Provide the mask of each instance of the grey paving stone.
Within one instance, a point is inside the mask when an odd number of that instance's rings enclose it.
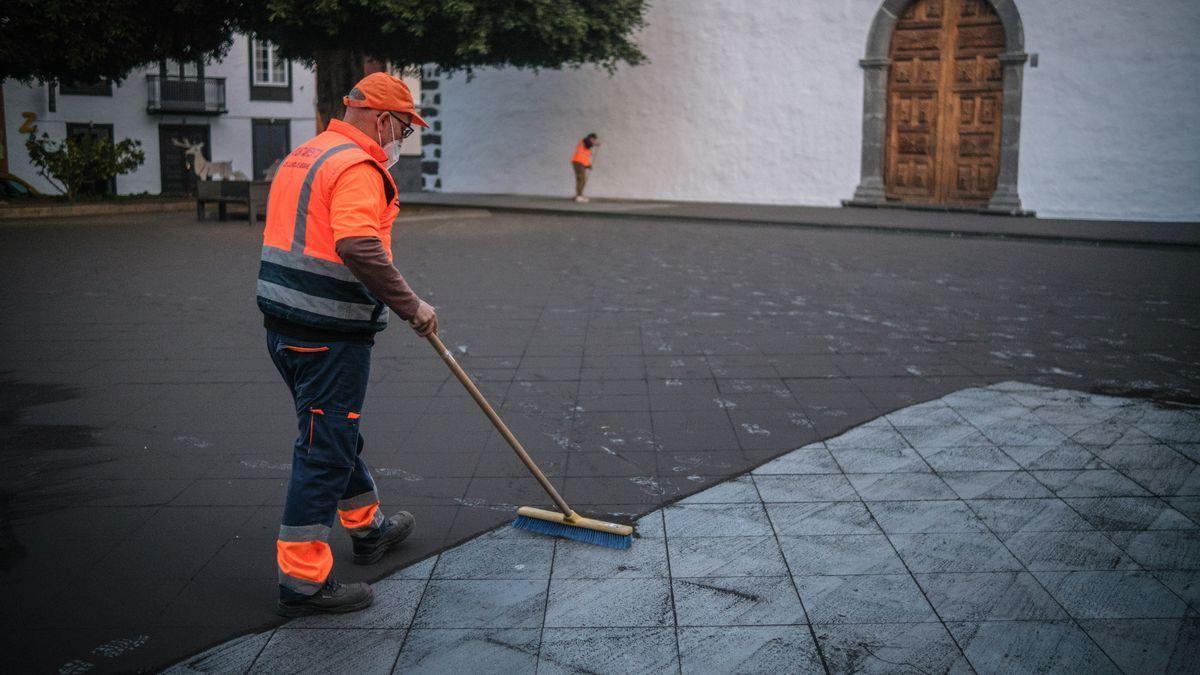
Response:
[[[1081,517],[1062,500],[1057,498],[1045,499],[992,499],[968,500],[967,504],[984,523],[991,529],[998,532],[1012,532],[1085,531],[1093,529],[1091,525]]]
[[[1022,420],[1007,420],[999,423],[976,423],[980,431],[988,440],[1000,445],[1057,445],[1068,438],[1059,428],[1046,424]]]
[[[1110,540],[1102,534],[1092,531],[1070,532],[1018,532],[1000,534],[1001,538],[1012,553],[1031,571],[1044,570],[1099,570],[1136,568],[1137,564]]]
[[[541,580],[431,580],[419,607],[413,624],[413,628],[520,628],[540,626],[546,603],[546,582]]]
[[[691,504],[670,506],[664,509],[666,536],[673,537],[750,536],[771,534],[772,531],[762,504]]]
[[[404,632],[395,630],[354,630],[352,637],[344,630],[332,629],[292,629],[284,627],[276,630],[249,672],[254,673],[327,673],[342,670],[347,663],[353,663],[355,673],[390,673],[400,649]]]
[[[640,579],[567,580],[557,579],[551,580],[549,600],[545,615],[545,627],[601,627],[660,626],[671,625],[673,619],[669,581],[665,578],[646,578]]]
[[[1133,570],[1107,571],[1034,572],[1035,576],[1075,619],[1165,618],[1183,617],[1187,610],[1187,605],[1148,572]]]
[[[934,613],[910,574],[888,574],[883,575],[825,576],[798,576],[794,578],[811,623],[883,623],[937,621]]]
[[[889,534],[902,533],[956,532],[983,532],[987,529],[985,525],[968,507],[965,502],[958,500],[933,500],[929,501],[873,501],[865,503],[883,530]]]
[[[665,538],[664,518],[662,509],[651,512],[639,519],[635,524],[635,539],[640,538]]]
[[[906,569],[887,538],[882,535],[810,535],[806,536],[780,536],[779,542],[792,575],[883,574],[905,573]]]
[[[272,636],[274,631],[268,631],[236,638],[191,657],[163,671],[163,675],[184,675],[188,673],[244,673],[249,671],[252,665]]]
[[[841,468],[848,473],[877,473],[882,474],[892,472],[931,472],[930,467],[916,451],[909,447],[881,448],[831,447],[831,453]]]
[[[948,405],[940,401],[931,401],[929,402],[910,406],[886,415],[886,419],[899,429],[903,426],[925,426],[962,424],[965,420]]]
[[[747,475],[723,482],[681,500],[678,504],[684,505],[691,504],[757,503],[761,501],[758,491],[751,477]]]
[[[671,574],[675,577],[716,577],[740,576],[754,577],[787,575],[787,571],[779,543],[774,535],[751,537],[672,538],[668,542]]]
[[[389,579],[429,579],[439,557],[435,555],[395,571],[388,576]]]
[[[1194,468],[1195,462],[1165,444],[1116,444],[1108,446],[1093,446],[1089,448],[1092,452],[1113,468],[1123,471],[1133,469],[1160,469],[1184,471]]]
[[[1078,471],[1035,471],[1031,472],[1037,479],[1060,497],[1149,496],[1149,492],[1116,471],[1110,470],[1080,470]]]
[[[1155,577],[1194,609],[1200,609],[1200,571],[1192,570],[1158,570],[1151,572]]]
[[[911,446],[919,451],[924,451],[939,448],[949,448],[975,446],[993,446],[992,442],[973,426],[964,422],[956,424],[924,425],[920,426],[896,426],[896,430],[908,441]]]
[[[952,406],[957,414],[977,428],[1002,426],[1010,424],[1039,425],[1044,423],[1029,409],[1010,400],[1008,404],[989,405],[979,404]]]
[[[479,538],[445,551],[441,554],[432,576],[436,579],[549,579],[555,542],[552,538],[544,538],[518,541],[504,538]]]
[[[1200,441],[1200,425],[1194,417],[1187,419],[1180,417],[1178,421],[1147,423],[1138,423],[1138,429],[1158,440],[1169,442],[1196,443]]]
[[[916,579],[940,617],[945,621],[1055,620],[1064,620],[1070,618],[1029,572],[980,572],[975,573],[915,574]]]
[[[1088,425],[1099,423],[1111,418],[1119,412],[1117,408],[1097,406],[1089,401],[1085,402],[1045,405],[1037,408],[1032,411],[1039,419],[1048,424],[1059,427],[1065,426]]]
[[[1127,475],[1151,493],[1163,496],[1195,496],[1200,495],[1200,467],[1193,465],[1192,467],[1178,470],[1162,469],[1131,469],[1126,471]]]
[[[1185,673],[1194,672],[1200,663],[1200,618],[1178,619],[1080,620],[1080,625],[1113,660],[1126,672]]]
[[[1197,529],[1196,524],[1158,498],[1120,497],[1107,497],[1094,499],[1072,498],[1064,500],[1098,530],[1160,530]]]
[[[543,633],[537,668],[538,674],[617,673],[662,673],[677,672],[679,668],[679,656],[674,629],[654,627],[591,628],[587,630],[547,627]]]
[[[531,672],[536,669],[541,628],[523,629],[414,629],[409,631],[393,672],[408,673],[490,673],[501,674]]]
[[[1054,495],[1036,480],[1030,473],[1022,471],[973,471],[969,472],[943,472],[939,475],[961,499],[1005,499],[1050,497]]]
[[[956,499],[956,495],[937,475],[930,473],[892,473],[890,474],[848,474],[847,477],[864,501]]]
[[[995,407],[1014,406],[1016,402],[1012,395],[1006,392],[982,388],[969,388],[954,392],[945,396],[940,401],[956,409],[966,407]]]
[[[1200,443],[1186,443],[1174,442],[1169,445],[1178,452],[1192,460],[1192,461],[1200,463]]]
[[[741,674],[760,673],[824,673],[813,639],[806,626],[722,626],[718,627],[681,627],[678,632],[679,647],[683,673],[737,673]]]
[[[365,610],[354,613],[313,615],[294,619],[288,624],[288,628],[395,629],[403,629],[408,627],[412,621],[427,582],[422,580],[388,578],[371,585],[375,595],[374,603]]]
[[[859,502],[828,502],[824,503],[800,503],[770,504],[766,507],[776,534],[780,536],[792,535],[839,534],[877,534],[881,532],[864,505]]]
[[[860,425],[838,436],[825,441],[826,446],[831,450],[852,449],[887,450],[899,450],[911,447],[904,437],[889,424],[877,425]]]
[[[1153,444],[1159,442],[1144,432],[1132,426],[1126,419],[1111,419],[1104,422],[1092,425],[1071,435],[1071,440],[1090,446],[1106,446],[1120,443],[1127,444]]]
[[[1195,523],[1200,524],[1200,496],[1173,496],[1165,498],[1170,505]]]
[[[1116,674],[1121,672],[1117,667],[1082,630],[1070,622],[1005,621],[999,622],[964,623],[951,622],[946,625],[978,673],[1091,673]]]
[[[929,448],[917,447],[918,451],[935,472],[958,471],[1008,471],[1022,468],[997,447],[989,445],[987,446],[960,446],[944,448]]]
[[[858,501],[858,497],[854,489],[844,475],[816,474],[804,474],[800,475],[762,475],[753,477],[763,503],[780,502],[818,502],[841,501]]]
[[[1000,449],[1023,468],[1031,470],[1073,470],[1107,468],[1103,461],[1082,444],[1069,439],[1057,445],[1025,446],[1001,445]]]
[[[1111,532],[1106,534],[1132,558],[1148,569],[1200,569],[1200,531],[1194,530],[1174,531]]]
[[[890,675],[894,673],[917,674],[942,673],[970,673],[971,669],[962,653],[946,629],[940,623],[891,623],[883,624],[815,625],[814,629],[830,672]]]
[[[784,455],[762,465],[752,471],[752,475],[793,474],[834,474],[842,472],[823,443],[816,443],[791,451]]]
[[[727,577],[685,578],[677,576],[671,579],[678,626],[798,625],[806,623],[806,616],[790,577]]]
[[[552,573],[553,578],[574,579],[613,579],[666,577],[668,573],[666,540],[662,538],[643,538],[636,540],[631,548],[622,550],[601,547],[586,543],[562,539],[557,542]]]
[[[957,533],[893,534],[889,536],[908,568],[914,572],[963,572],[1019,570],[1021,566],[995,535],[985,532],[961,532]]]

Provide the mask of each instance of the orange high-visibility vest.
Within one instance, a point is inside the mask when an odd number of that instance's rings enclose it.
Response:
[[[574,163],[578,163],[590,168],[591,164],[592,150],[586,147],[581,139],[575,150],[571,161]]]
[[[262,312],[296,323],[322,329],[350,332],[378,332],[387,327],[388,309],[357,280],[336,252],[331,219],[331,199],[334,186],[339,176],[352,166],[365,162],[379,171],[385,185],[386,203],[379,205],[380,217],[379,230],[384,249],[391,255],[391,228],[398,211],[396,185],[387,170],[347,133],[340,133],[354,128],[338,120],[332,120],[328,129],[292,151],[280,165],[271,183],[257,290],[257,302]]]

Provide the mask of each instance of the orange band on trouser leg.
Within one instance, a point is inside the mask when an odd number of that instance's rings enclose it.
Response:
[[[329,528],[324,526],[313,526],[293,527],[283,526],[277,543],[277,560],[279,572],[279,585],[301,594],[310,595],[319,591],[329,575],[333,565],[333,557],[327,541]],[[294,530],[312,530],[298,536]]]
[[[343,526],[351,536],[366,536],[375,530],[382,524],[383,518],[379,508],[378,494],[374,490],[348,499],[339,501],[338,506],[339,517]]]

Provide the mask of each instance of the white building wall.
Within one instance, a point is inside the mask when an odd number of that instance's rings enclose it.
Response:
[[[161,188],[161,176],[158,128],[160,124],[210,125],[210,156],[215,161],[232,160],[233,168],[250,176],[253,166],[251,119],[273,118],[290,120],[291,148],[315,136],[315,74],[300,63],[292,63],[292,101],[251,101],[249,97],[250,76],[248,38],[238,35],[223,61],[205,64],[205,77],[225,77],[227,113],[216,115],[151,114],[147,112],[148,85],[145,75],[159,73],[156,66],[134,71],[121,83],[114,83],[112,96],[79,96],[56,94],[56,112],[49,112],[47,86],[43,84],[24,85],[11,80],[4,81],[5,115],[10,172],[27,180],[41,191],[54,195],[58,191],[30,165],[25,145],[27,135],[17,132],[24,120],[22,112],[36,112],[38,133],[48,133],[58,141],[65,137],[67,123],[113,124],[114,139],[134,138],[141,141],[146,160],[135,172],[116,177],[118,194],[159,193]]]
[[[1024,21],[1027,52],[1039,54],[1039,66],[1025,69],[1019,189],[1026,207],[1037,210],[1039,215],[1092,218],[1200,221],[1200,2],[1193,0],[1016,0]]]
[[[568,161],[576,141],[591,130],[602,138],[587,193],[599,197],[831,205],[851,196],[859,180],[863,78],[859,63],[879,0],[659,0],[651,4],[640,42],[651,63],[636,68],[622,67],[614,77],[591,68],[534,73],[512,69],[481,70],[472,81],[459,74],[441,84],[443,133],[439,171],[444,191],[571,195],[573,180]],[[1200,3],[1189,0],[1015,0],[1025,26],[1027,52],[1040,54],[1038,68],[1026,67],[1019,188],[1024,206],[1044,216],[1200,220],[1200,73]]]

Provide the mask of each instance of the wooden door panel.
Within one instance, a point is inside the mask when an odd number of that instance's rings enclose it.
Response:
[[[887,142],[885,149],[885,183],[889,197],[905,201],[947,203],[981,203],[989,199],[995,188],[999,154],[1003,72],[998,56],[1004,49],[1004,30],[989,0],[916,0],[908,5],[898,21],[890,48]]]

